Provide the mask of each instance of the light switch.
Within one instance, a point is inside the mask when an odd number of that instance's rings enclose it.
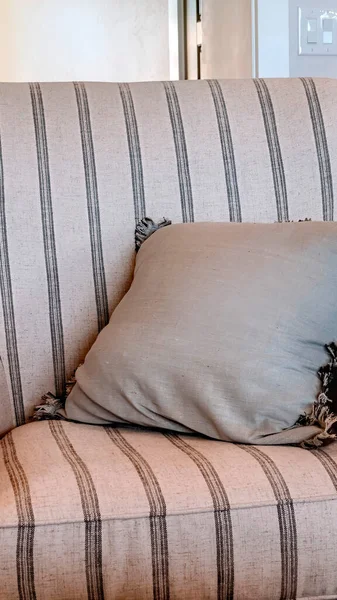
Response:
[[[312,44],[316,44],[317,42],[317,19],[307,19],[307,43]]]
[[[304,56],[326,56],[328,61],[332,57],[337,56],[337,8],[329,8],[324,9],[311,6],[315,0],[306,0],[305,4],[310,4],[310,6],[298,6],[298,54]],[[336,4],[337,0],[333,0]]]
[[[323,28],[323,43],[326,44],[332,44],[333,42],[333,20],[331,19],[323,19],[322,30]]]

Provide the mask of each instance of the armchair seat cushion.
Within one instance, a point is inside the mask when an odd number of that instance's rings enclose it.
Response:
[[[46,421],[17,428],[1,440],[0,463],[0,600],[44,598],[51,600],[101,599],[126,600],[201,600],[206,599],[267,600],[317,598],[336,598],[337,587],[337,444],[313,451],[292,447],[264,447],[237,445],[193,436],[141,431],[134,429],[98,427],[58,421]]]

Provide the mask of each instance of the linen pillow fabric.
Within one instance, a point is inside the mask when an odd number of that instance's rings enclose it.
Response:
[[[337,293],[337,223],[300,223],[266,224],[205,223],[173,225],[157,231],[144,243],[138,254],[131,288],[112,315],[109,324],[100,334],[77,373],[77,383],[67,399],[63,416],[76,421],[95,424],[125,423],[186,432],[197,432],[219,440],[259,444],[300,443],[315,436],[321,430],[314,426],[292,428],[302,412],[310,412],[318,391],[317,369],[326,359],[324,344],[337,337],[336,297]]]

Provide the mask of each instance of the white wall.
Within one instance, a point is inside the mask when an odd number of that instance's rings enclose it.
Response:
[[[289,77],[289,0],[257,0],[257,20],[258,38],[257,42],[258,54],[258,63],[257,68],[259,77]]]
[[[169,79],[169,49],[168,0],[0,0],[0,81],[55,81],[60,80],[127,81]]]

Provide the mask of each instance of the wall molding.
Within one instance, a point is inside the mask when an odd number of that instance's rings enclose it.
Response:
[[[258,41],[258,0],[251,0],[251,12],[252,18],[251,16],[252,24],[252,77],[259,77],[259,70],[258,68],[259,64]]]
[[[169,52],[169,62],[170,80],[186,79],[185,58],[185,15],[184,0],[168,0]]]

